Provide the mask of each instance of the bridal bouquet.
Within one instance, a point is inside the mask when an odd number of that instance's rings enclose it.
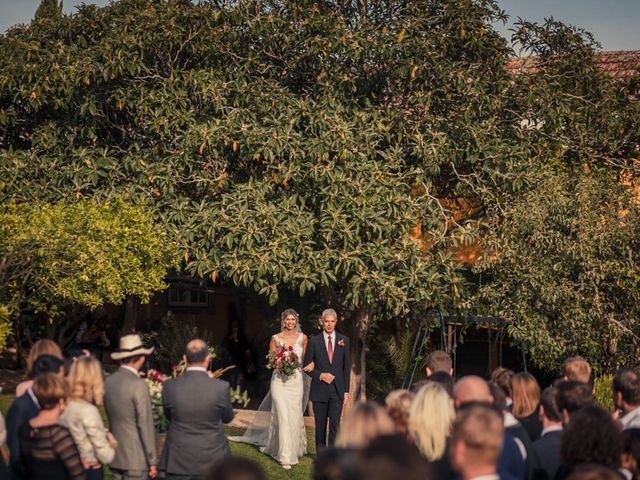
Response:
[[[154,423],[157,433],[166,433],[168,425],[164,415],[162,397],[163,384],[169,377],[154,369],[150,369],[147,373],[146,381],[151,398],[152,408],[152,412]]]
[[[300,360],[297,355],[293,350],[293,347],[289,346],[289,347],[284,346],[274,351],[270,351],[267,356],[268,363],[266,368],[275,369],[283,375],[288,377],[296,372],[301,367]]]

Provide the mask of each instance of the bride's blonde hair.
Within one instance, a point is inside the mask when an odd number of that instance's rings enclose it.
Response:
[[[284,323],[287,317],[291,315],[295,317],[297,324],[299,321],[299,316],[297,312],[293,309],[291,308],[287,308],[289,309],[284,310],[281,315],[281,330],[285,329],[284,328]]]

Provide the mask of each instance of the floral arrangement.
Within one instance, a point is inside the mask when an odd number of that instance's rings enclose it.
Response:
[[[268,364],[266,368],[277,370],[282,375],[288,377],[295,373],[301,366],[300,361],[292,346],[288,347],[284,346],[274,351],[270,351],[267,355]]]
[[[146,381],[151,398],[153,419],[156,432],[160,433],[164,433],[167,431],[168,423],[164,415],[163,407],[162,394],[163,384],[169,377],[154,369],[150,369],[147,373]]]

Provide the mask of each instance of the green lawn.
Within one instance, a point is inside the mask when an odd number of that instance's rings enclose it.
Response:
[[[306,480],[311,478],[312,461],[315,456],[315,444],[314,440],[313,429],[307,428],[307,432],[309,452],[306,456],[301,459],[299,464],[293,467],[288,471],[284,470],[281,465],[271,458],[259,452],[257,447],[250,445],[233,442],[229,442],[233,455],[245,457],[256,461],[264,470],[268,479],[277,480],[281,479],[286,480]],[[14,398],[13,394],[0,394],[0,410],[4,416]],[[242,435],[243,429],[229,427],[226,429],[227,435]],[[106,480],[110,480],[110,475],[106,474]]]

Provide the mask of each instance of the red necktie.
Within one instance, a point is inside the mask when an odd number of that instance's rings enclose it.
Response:
[[[330,364],[332,363],[333,353],[332,338],[331,336],[328,336],[328,343],[327,348]]]

